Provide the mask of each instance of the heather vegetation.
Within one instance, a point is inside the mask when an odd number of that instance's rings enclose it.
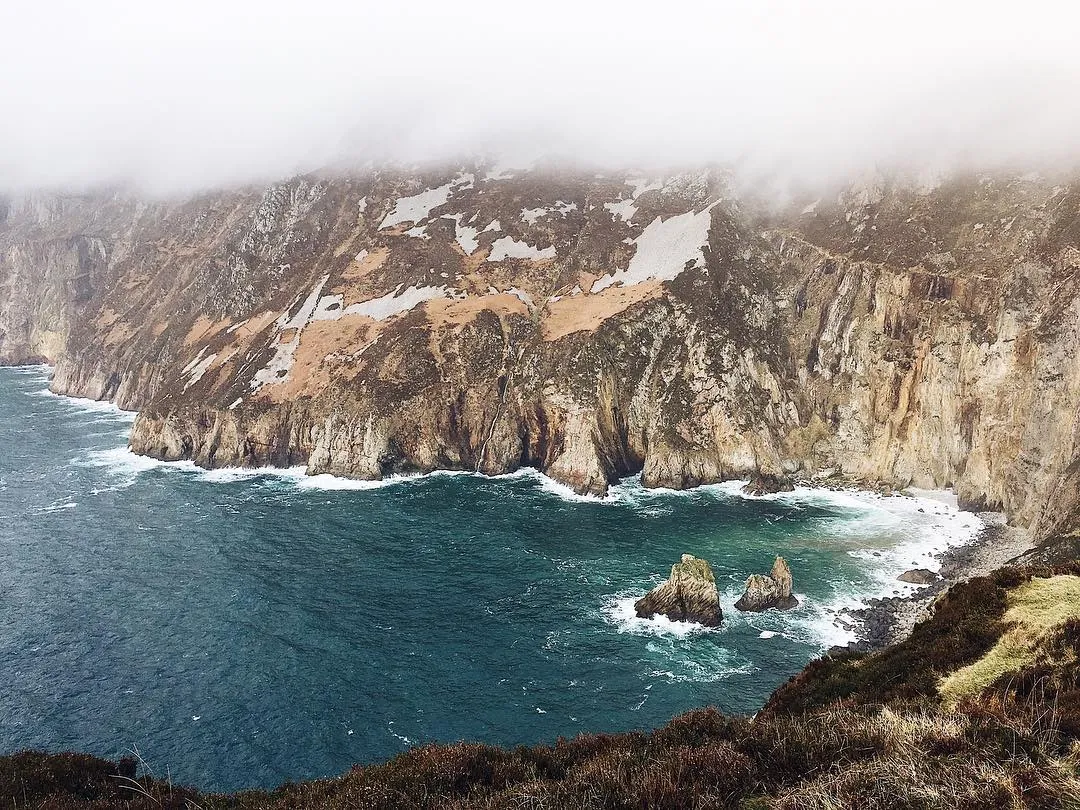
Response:
[[[1076,660],[1080,637],[1080,563],[1050,569],[1006,569],[952,588],[906,642],[877,653],[820,659],[778,691],[757,717],[726,717],[711,708],[689,712],[654,732],[583,736],[548,746],[501,749],[474,743],[420,746],[383,764],[357,767],[341,777],[281,787],[277,791],[205,796],[146,775],[134,775],[134,762],[111,763],[83,755],[24,753],[0,759],[0,806],[47,808],[477,808],[707,808],[758,809],[911,808],[1080,808],[1080,666]]]

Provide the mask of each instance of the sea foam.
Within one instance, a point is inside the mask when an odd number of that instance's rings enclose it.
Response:
[[[634,608],[634,602],[644,594],[621,592],[606,598],[601,610],[605,619],[616,628],[618,632],[638,635],[681,638],[706,633],[719,632],[722,628],[710,628],[694,622],[673,621],[662,615],[657,615],[647,619],[638,617]]]
[[[111,402],[79,397],[73,397],[56,393],[47,388],[32,392],[31,395],[55,399],[69,406],[72,410],[97,416],[106,416],[126,421],[134,421],[137,415],[136,411],[123,410]]]
[[[662,503],[676,498],[711,497],[726,500],[765,500],[816,507],[827,514],[817,525],[823,541],[854,545],[847,553],[864,562],[869,584],[839,583],[832,597],[820,601],[797,593],[801,605],[791,611],[744,614],[732,608],[742,591],[741,584],[730,587],[720,593],[725,619],[721,628],[708,629],[692,624],[668,621],[665,617],[637,619],[632,604],[646,589],[631,595],[622,593],[611,596],[602,609],[605,619],[619,631],[646,635],[683,637],[747,625],[758,630],[759,638],[779,636],[825,648],[845,644],[856,639],[851,611],[864,607],[868,600],[895,594],[908,595],[921,586],[898,582],[896,576],[911,568],[940,569],[939,557],[946,549],[974,541],[984,524],[976,515],[958,510],[955,497],[949,492],[914,490],[902,495],[884,495],[858,490],[796,487],[794,491],[755,496],[742,492],[745,481],[731,481],[684,490],[647,489],[635,478],[628,478],[613,487],[609,499],[629,506],[640,514],[663,516]]]

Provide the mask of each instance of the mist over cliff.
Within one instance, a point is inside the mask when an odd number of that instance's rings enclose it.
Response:
[[[1010,163],[1033,167],[1072,161],[1080,134],[1080,57],[1072,39],[1079,13],[1065,4],[1027,3],[1022,23],[1007,3],[685,3],[674,4],[554,2],[528,6],[473,0],[461,3],[229,2],[195,2],[167,10],[112,0],[91,4],[53,0],[35,4],[6,4],[0,13],[0,98],[0,189],[131,184],[158,194],[279,179],[326,165],[361,166],[370,161],[437,161],[484,153],[519,162],[554,154],[604,166],[737,165],[752,183],[822,182],[887,163],[942,168]]]

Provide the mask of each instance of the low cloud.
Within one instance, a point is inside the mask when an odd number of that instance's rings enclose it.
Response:
[[[131,183],[164,193],[276,178],[330,164],[448,159],[467,154],[559,155],[604,165],[735,163],[746,170],[814,182],[887,162],[925,166],[1072,163],[1080,153],[1080,52],[1074,41],[1080,15],[1067,4],[796,2],[486,2],[260,2],[156,4],[100,0],[94,3],[43,1],[0,9],[0,188]]]

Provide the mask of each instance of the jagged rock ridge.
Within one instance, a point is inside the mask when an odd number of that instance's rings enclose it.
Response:
[[[364,478],[446,467],[500,474],[528,464],[584,493],[601,493],[620,476],[640,472],[644,484],[677,487],[757,475],[807,478],[831,468],[850,479],[896,486],[955,487],[964,505],[999,508],[1045,537],[1080,503],[1080,184],[1027,176],[955,176],[930,185],[886,177],[778,211],[736,194],[721,171],[704,171],[660,177],[549,170],[492,174],[481,164],[416,173],[385,170],[350,175],[302,177],[280,184],[162,203],[118,194],[17,196],[0,205],[0,360],[49,359],[57,364],[54,389],[140,409],[131,440],[135,451],[212,466],[277,464]]]

